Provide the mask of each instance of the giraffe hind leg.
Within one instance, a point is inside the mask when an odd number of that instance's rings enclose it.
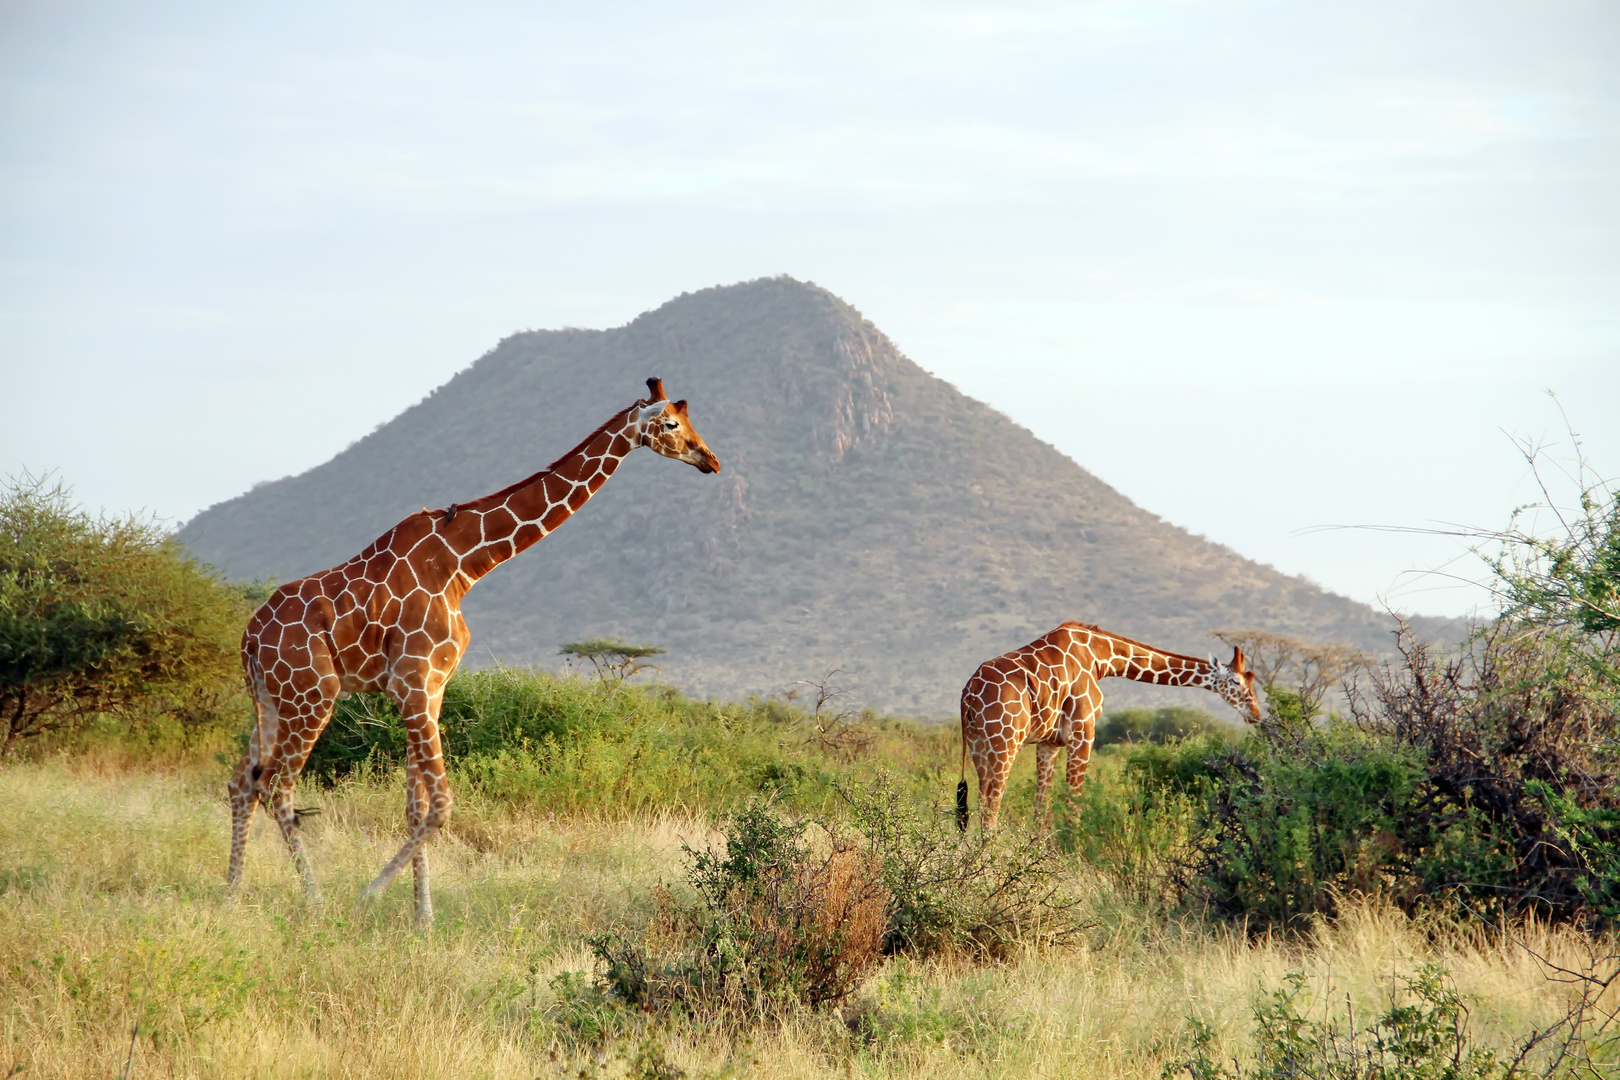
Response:
[[[417,924],[424,927],[430,924],[433,916],[426,858],[415,860],[423,847],[448,818],[452,800],[443,762],[442,747],[437,721],[439,698],[420,689],[400,693],[399,700],[407,728],[407,821],[409,834],[405,843],[363,893],[364,898],[375,897],[385,889],[408,863],[418,872],[415,893]]]
[[[226,787],[232,814],[232,830],[226,884],[228,894],[235,894],[242,878],[246,843],[253,813],[258,801],[255,755],[251,746]],[[249,740],[257,739],[257,730]]]
[[[276,820],[309,902],[320,903],[321,895],[311,860],[301,835],[300,816],[293,799],[296,783],[318,737],[330,719],[340,687],[330,656],[318,639],[305,647],[291,680],[282,688],[266,690],[262,695],[261,715],[267,713],[277,721],[272,731],[269,725],[261,725],[261,757],[254,771],[258,789],[268,812]],[[283,660],[290,651],[283,649]]]
[[[979,777],[981,825],[984,830],[992,829],[998,820],[1000,803],[1018,751],[1030,729],[1033,712],[1022,686],[1013,684],[997,672],[997,683],[987,686],[977,713],[979,723],[970,747],[970,754]]]
[[[996,738],[985,737],[982,732],[969,749],[980,783],[980,804],[981,829],[992,830],[997,823],[1000,806],[1018,747],[1005,733],[1006,728],[999,728],[1000,735]]]
[[[307,900],[312,903],[321,903],[322,897],[311,861],[303,843],[300,827],[299,812],[295,809],[293,795],[294,783],[290,777],[278,778],[267,808],[280,826],[284,840],[301,881]]]
[[[417,921],[424,924],[431,923],[433,916],[430,881],[430,872],[425,842],[412,856],[413,884],[413,897]],[[409,776],[407,787],[407,824],[412,834],[420,828],[427,814],[428,800],[426,790],[419,776]]]
[[[1036,771],[1035,822],[1038,833],[1043,834],[1049,830],[1052,817],[1051,794],[1055,771],[1056,746],[1041,743],[1036,746]]]
[[[227,794],[232,813],[232,828],[227,877],[227,894],[234,894],[243,876],[246,844],[254,811],[260,799],[259,783],[265,767],[266,751],[279,735],[278,717],[256,673],[256,665],[249,663],[249,688],[255,704],[256,722],[243,757],[227,785]]]

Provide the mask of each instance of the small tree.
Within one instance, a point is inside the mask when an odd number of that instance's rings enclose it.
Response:
[[[1550,462],[1541,445],[1530,439],[1515,440],[1543,494],[1541,500],[1515,510],[1505,531],[1475,531],[1473,535],[1484,543],[1474,548],[1491,569],[1493,594],[1506,621],[1554,634],[1565,643],[1568,654],[1590,668],[1611,688],[1620,693],[1620,482],[1603,480],[1583,456],[1581,440],[1571,427],[1568,433],[1575,453],[1572,462]],[[1573,505],[1555,496],[1546,475],[1549,470],[1562,471],[1574,489]]]
[[[837,680],[840,676],[848,678],[847,671],[829,668],[818,681],[802,680],[798,683],[814,691],[815,700],[811,709],[812,736],[809,741],[843,760],[853,761],[868,751],[873,741],[872,734],[858,725],[868,714],[846,703],[853,689]],[[797,696],[796,689],[787,696],[790,701]]]
[[[599,680],[617,685],[644,670],[661,670],[657,665],[649,662],[648,658],[666,653],[665,647],[654,645],[632,645],[613,639],[589,639],[563,644],[558,654],[569,657],[571,662],[578,663],[589,662]]]
[[[1230,647],[1241,648],[1268,700],[1277,698],[1276,689],[1287,691],[1282,697],[1295,697],[1303,714],[1315,716],[1328,692],[1355,670],[1369,666],[1373,659],[1354,645],[1342,642],[1318,644],[1285,635],[1250,628],[1215,630],[1212,635]]]
[[[95,712],[129,712],[138,705],[180,708],[185,699],[212,691],[238,677],[238,644],[246,607],[243,594],[222,584],[152,523],[135,518],[93,518],[75,506],[63,484],[25,474],[0,486],[0,758],[8,755],[20,741],[69,726]]]

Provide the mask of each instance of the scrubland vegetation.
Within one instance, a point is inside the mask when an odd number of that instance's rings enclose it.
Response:
[[[440,921],[427,937],[412,932],[409,890],[401,883],[370,908],[352,902],[402,834],[399,777],[358,769],[328,789],[310,783],[301,800],[321,807],[308,836],[329,902],[308,907],[274,829],[261,822],[250,845],[247,888],[231,905],[222,884],[228,814],[213,746],[152,757],[148,747],[105,738],[1,770],[0,1062],[43,1076],[176,1075],[508,1076],[859,1075],[1154,1076],[1165,1064],[1254,1053],[1252,1005],[1302,972],[1312,1018],[1349,1000],[1361,1019],[1386,1007],[1393,980],[1438,962],[1470,1006],[1468,1038],[1511,1058],[1519,1038],[1562,1017],[1572,998],[1513,938],[1445,919],[1413,920],[1379,901],[1355,901],[1295,934],[1258,933],[1153,900],[1148,883],[1169,846],[1126,829],[1114,842],[1148,851],[1131,876],[1021,842],[1015,823],[980,858],[992,875],[1035,862],[1009,921],[985,931],[986,897],[911,882],[909,922],[892,942],[888,890],[907,887],[903,874],[820,891],[802,870],[831,863],[832,840],[805,829],[803,863],[783,854],[738,785],[743,824],[691,802],[662,809],[616,805],[613,769],[564,810],[462,777],[453,821],[432,847]],[[815,914],[869,894],[885,910],[832,949],[795,970],[797,940],[826,933]],[[1537,922],[1515,929],[1541,955],[1577,969],[1588,961],[1586,934]],[[950,747],[932,732],[890,732],[919,780],[937,772]],[[1126,787],[1126,758],[1104,753],[1087,804],[1103,807]],[[682,733],[674,727],[648,733],[642,760],[656,760]],[[803,993],[807,980],[840,963],[818,1003]],[[647,705],[657,726],[659,695],[625,690],[623,703]],[[933,836],[955,860],[954,829],[940,816]],[[762,743],[772,721],[756,713],[743,738]],[[770,821],[792,821],[794,801],[784,796]],[[590,703],[591,687],[544,683]],[[803,729],[774,727],[789,746]],[[715,854],[698,867],[685,849]],[[812,792],[802,806],[832,805]]]
[[[1272,891],[1235,892],[1247,915],[1225,919],[1196,879],[1202,803],[1163,778],[1216,742],[1120,743],[1100,751],[1079,812],[1049,843],[1028,835],[1033,779],[1022,761],[1003,831],[958,836],[942,804],[955,779],[955,732],[901,721],[871,721],[872,748],[854,762],[829,762],[810,717],[778,702],[715,706],[650,688],[497,670],[459,675],[454,687],[456,812],[432,847],[439,918],[431,934],[416,935],[403,882],[366,908],[353,899],[402,835],[402,794],[385,713],[348,701],[351,740],[370,739],[364,758],[328,753],[326,772],[307,774],[299,804],[319,807],[306,832],[329,902],[307,905],[275,830],[262,818],[251,840],[246,889],[229,903],[222,882],[229,813],[220,792],[237,736],[226,728],[154,735],[109,722],[61,736],[0,771],[0,1062],[46,1076],[138,1075],[565,1076],[861,1075],[1134,1076],[1258,1068],[1277,1047],[1278,990],[1300,1018],[1364,1029],[1395,1003],[1497,1063],[1513,1060],[1531,1034],[1559,1025],[1584,988],[1549,979],[1548,961],[1582,973],[1607,950],[1605,930],[1531,915],[1493,926],[1439,903],[1404,913],[1399,889],[1334,871],[1332,858],[1289,852],[1296,873],[1317,872],[1326,902],[1271,911]],[[1529,1057],[1527,1075],[1543,1069],[1571,1031],[1558,1031]],[[1219,754],[1261,753],[1261,740],[1223,737]],[[1402,980],[1426,980],[1431,998],[1413,997]],[[1275,1070],[1257,1075],[1364,1075]]]
[[[957,833],[947,806],[959,762],[956,728],[780,701],[696,702],[661,686],[506,669],[461,672],[450,684],[442,718],[457,805],[431,847],[439,922],[418,934],[404,883],[364,906],[357,895],[403,835],[402,730],[384,701],[346,698],[301,782],[307,841],[328,902],[307,904],[275,830],[260,816],[241,894],[225,897],[226,771],[239,752],[249,709],[221,664],[138,665],[164,640],[201,659],[228,653],[229,618],[175,617],[176,635],[150,611],[230,612],[250,602],[150,534],[117,564],[186,582],[168,608],[118,606],[145,588],[96,570],[107,525],[75,517],[81,557],[51,557],[28,525],[65,508],[34,490],[34,518],[12,513],[0,555],[0,695],[33,711],[0,770],[0,1067],[22,1076],[943,1076],[1475,1078],[1614,1075],[1620,897],[1620,509],[1591,498],[1563,541],[1504,541],[1502,617],[1445,656],[1403,637],[1398,661],[1362,668],[1335,714],[1324,714],[1323,649],[1277,655],[1264,724],[1242,731],[1185,711],[1114,713],[1076,806],[1047,837],[1031,835],[1032,761],[1019,762],[997,834]]]

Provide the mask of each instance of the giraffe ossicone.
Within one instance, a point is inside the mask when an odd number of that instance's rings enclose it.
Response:
[[[1050,821],[1049,792],[1054,781],[1056,751],[1066,747],[1067,800],[1071,811],[1085,776],[1103,699],[1098,680],[1108,677],[1121,677],[1144,683],[1200,687],[1215,692],[1254,723],[1262,717],[1244,655],[1237,648],[1230,663],[1167,652],[1091,625],[1067,621],[1031,643],[982,663],[965,685],[961,696],[962,774],[957,793],[957,824],[965,830],[968,820],[966,765],[971,756],[979,783],[981,825],[993,828],[1015,756],[1022,745],[1036,745],[1036,822],[1043,831]]]
[[[278,823],[309,898],[319,900],[318,885],[301,839],[293,788],[340,692],[385,692],[398,704],[406,726],[406,842],[364,891],[375,896],[409,863],[414,869],[416,919],[423,925],[433,920],[425,842],[446,822],[453,799],[446,778],[438,720],[444,689],[471,639],[459,606],[470,587],[491,570],[558,528],[592,496],[633,450],[642,446],[710,474],[720,472],[719,462],[689,421],[686,401],[668,401],[660,379],[647,379],[649,395],[618,412],[549,468],[485,497],[410,515],[340,566],[281,585],[250,619],[241,642],[244,671],[258,717],[246,751],[227,786],[233,825],[226,887],[233,891],[241,880],[247,834],[254,808],[261,799]]]

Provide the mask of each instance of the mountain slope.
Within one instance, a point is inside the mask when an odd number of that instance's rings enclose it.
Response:
[[[542,467],[639,394],[646,376],[662,375],[672,396],[690,399],[693,422],[723,463],[717,478],[641,452],[566,526],[479,583],[463,605],[474,636],[468,662],[554,663],[560,642],[609,634],[668,646],[664,678],[697,694],[770,693],[838,666],[851,674],[867,704],[929,715],[951,715],[960,686],[977,663],[1074,617],[1165,647],[1202,654],[1214,647],[1210,629],[1241,625],[1388,650],[1388,616],[1211,544],[1148,513],[1010,420],[920,369],[849,305],[814,285],[778,277],[684,295],[618,329],[517,333],[400,416],[314,470],[255,488],[196,516],[179,534],[192,551],[236,577],[288,578],[337,564],[409,512],[486,494]]]

